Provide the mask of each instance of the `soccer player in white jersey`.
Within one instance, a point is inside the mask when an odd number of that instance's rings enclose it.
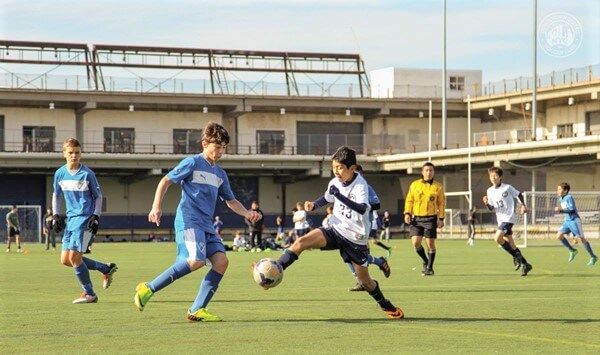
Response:
[[[569,262],[573,261],[578,252],[569,242],[565,237],[571,232],[575,238],[579,238],[591,258],[587,265],[592,266],[596,264],[598,258],[593,251],[590,244],[584,236],[581,220],[573,197],[569,194],[570,186],[568,183],[564,182],[557,186],[557,193],[559,197],[559,206],[555,206],[555,212],[565,213],[565,221],[557,233],[557,237],[564,246],[569,249],[570,254],[568,260]]]
[[[487,191],[487,195],[483,197],[483,201],[490,211],[495,210],[498,226],[495,236],[496,242],[507,252],[512,255],[515,263],[515,270],[517,270],[522,266],[522,271],[521,276],[527,276],[528,272],[532,270],[532,265],[527,262],[525,258],[517,247],[512,236],[512,228],[515,221],[515,197],[519,200],[521,204],[520,211],[522,215],[528,211],[524,201],[523,195],[511,185],[503,183],[502,180],[503,170],[497,167],[493,167],[488,169],[489,178],[492,185]]]
[[[371,224],[369,217],[370,209],[367,183],[356,171],[356,153],[351,149],[342,145],[334,154],[332,158],[332,167],[335,177],[330,181],[324,194],[315,201],[305,201],[305,210],[310,211],[322,207],[329,203],[334,203],[333,213],[331,217],[331,227],[321,227],[313,230],[301,238],[297,239],[292,246],[285,250],[278,260],[284,269],[288,268],[299,256],[305,249],[318,248],[325,250],[339,250],[342,259],[346,262],[351,262],[355,268],[358,279],[361,284],[375,300],[386,314],[393,319],[399,319],[404,317],[403,311],[385,298],[377,282],[370,277],[368,270],[368,236]]]
[[[115,263],[101,263],[83,256],[98,229],[102,205],[102,196],[99,184],[93,171],[86,166],[80,163],[81,155],[81,146],[78,140],[71,138],[65,141],[63,145],[63,154],[66,160],[66,164],[59,168],[54,175],[52,203],[52,228],[57,234],[64,228],[62,242],[61,263],[66,266],[73,267],[76,275],[83,289],[81,297],[74,300],[73,304],[88,303],[96,303],[98,298],[94,291],[90,277],[89,270],[96,270],[101,272],[104,280],[102,288],[106,289],[112,284],[113,274],[118,270]],[[66,203],[67,225],[63,227],[59,214],[62,194]]]
[[[196,298],[186,314],[188,321],[220,321],[221,318],[208,312],[206,307],[217,290],[229,263],[224,245],[214,229],[212,220],[218,197],[223,199],[229,208],[239,215],[253,222],[259,221],[263,217],[255,211],[246,209],[233,195],[226,172],[216,164],[224,153],[229,140],[229,134],[222,125],[210,121],[203,129],[202,141],[203,153],[184,159],[160,181],[157,187],[152,208],[148,216],[149,221],[159,226],[162,214],[162,201],[169,187],[174,183],[182,185],[182,196],[177,209],[174,225],[176,234],[177,256],[175,263],[150,282],[143,282],[137,285],[133,303],[141,312],[153,295],[178,279],[206,265],[209,260],[213,267],[205,275]]]

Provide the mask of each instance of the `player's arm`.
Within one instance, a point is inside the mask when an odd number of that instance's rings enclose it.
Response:
[[[336,186],[332,185],[330,187],[329,193],[345,205],[354,211],[362,215],[366,212],[369,207],[367,204],[363,203],[359,203],[352,201],[345,196],[340,193],[338,188]]]
[[[527,212],[527,205],[526,207],[524,196],[521,194],[523,193],[518,192],[517,198],[521,204],[521,214],[523,214]]]
[[[164,176],[159,183],[155,192],[155,195],[151,210],[148,216],[148,222],[154,223],[158,226],[160,226],[160,221],[162,214],[162,202],[165,195],[169,187],[173,184],[173,180],[171,180],[168,176]]]
[[[225,201],[228,207],[237,214],[254,223],[262,219],[262,214],[256,211],[247,209],[236,199],[231,200],[227,200]]]
[[[404,210],[404,221],[407,225],[411,222],[413,206],[414,206],[413,183],[409,188],[409,191],[406,198]]]
[[[569,198],[565,199],[566,205],[564,209],[563,209],[561,205],[560,205],[556,207],[556,211],[561,213],[570,214],[574,212],[575,212],[575,208],[573,198],[572,200],[572,196],[569,200]]]
[[[437,227],[440,228],[444,227],[444,223],[446,204],[445,193],[443,188],[440,184],[437,201],[438,217]]]
[[[305,201],[305,210],[308,211],[313,211],[326,205],[329,203],[325,198],[324,196],[320,196],[319,198],[313,201]]]
[[[486,195],[483,196],[483,202],[488,209],[488,210],[492,211],[494,208],[494,206],[493,205],[489,203],[489,198],[486,193]]]

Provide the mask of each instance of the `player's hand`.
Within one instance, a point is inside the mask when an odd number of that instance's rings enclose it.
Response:
[[[560,207],[556,206],[555,205],[554,211],[556,212],[560,212],[561,211]]]
[[[314,203],[311,201],[305,201],[304,206],[305,210],[311,212],[309,211],[313,211],[315,207],[314,208]]]
[[[148,221],[157,225],[155,226],[160,226],[160,222],[162,214],[162,212],[160,208],[155,208],[153,207],[148,216]]]
[[[437,224],[437,228],[443,228],[444,226],[445,225],[443,220],[438,219]]]
[[[331,185],[329,189],[329,191],[330,195],[334,196],[334,197],[338,195],[340,193],[338,188],[334,185]]]
[[[57,214],[56,214],[52,216],[52,228],[54,232],[59,233],[61,232],[63,228],[62,227],[59,215]]]
[[[404,220],[405,224],[410,224],[411,222],[411,216],[409,214],[405,214],[404,216]]]
[[[522,205],[521,208],[521,214],[523,214],[527,213],[527,207],[524,205]]]
[[[247,219],[253,223],[255,223],[262,219],[262,214],[258,213],[259,212],[253,210],[249,210],[246,214],[246,219]]]
[[[88,231],[92,233],[92,234],[96,234],[98,230],[99,226],[99,216],[94,214],[88,220]]]
[[[483,203],[487,205],[488,205],[488,198],[486,194],[484,197],[483,195]]]

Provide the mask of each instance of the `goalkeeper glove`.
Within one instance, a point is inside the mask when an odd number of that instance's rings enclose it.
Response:
[[[88,220],[88,229],[92,234],[96,234],[97,230],[98,232],[99,224],[99,216],[94,214]]]

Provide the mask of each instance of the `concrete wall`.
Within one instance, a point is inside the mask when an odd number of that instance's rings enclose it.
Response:
[[[442,97],[442,70],[438,69],[416,69],[394,68],[386,68],[370,71],[370,76],[372,91],[371,97],[386,98],[399,98],[403,97],[420,98],[438,98]],[[474,96],[481,94],[482,71],[478,70],[459,70],[453,69],[446,71],[446,79],[447,89],[446,94],[448,98],[461,98],[465,97],[469,94]],[[464,77],[464,90],[454,90],[450,89],[450,77]]]
[[[557,133],[557,125],[569,124],[573,123],[573,132],[575,136],[585,136],[586,113],[592,111],[600,111],[600,101],[592,101],[594,102],[578,103],[568,106],[568,105],[552,107],[547,109],[545,122],[546,130],[545,134],[552,137],[556,137]]]

